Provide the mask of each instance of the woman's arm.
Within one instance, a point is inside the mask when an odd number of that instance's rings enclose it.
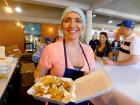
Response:
[[[108,57],[111,61],[112,59],[112,52],[109,52],[108,55]]]
[[[35,82],[39,80],[38,79],[46,75],[46,74],[49,70],[49,69],[42,67],[40,63],[39,63],[37,67],[34,72],[34,74]]]
[[[34,72],[34,78],[39,78],[46,75],[46,73],[50,70],[48,69],[52,68],[52,60],[51,55],[52,57],[51,53],[52,55],[52,47],[48,45],[43,51],[43,54],[42,52],[41,57],[37,67],[35,71]]]
[[[95,53],[94,57],[95,55],[95,60],[102,60],[102,58],[97,56],[96,55]]]
[[[51,57],[50,52],[50,48],[45,48],[42,55],[41,56],[40,60],[36,69],[34,72],[34,76],[35,80],[46,75],[46,73],[50,70],[48,69],[52,68]],[[52,54],[52,53],[51,52],[51,54]]]
[[[34,72],[34,76],[35,78],[39,78],[43,76],[46,76],[44,75],[48,72],[47,71],[46,69],[41,67],[39,63],[38,65]]]
[[[97,60],[101,60],[103,58],[98,57],[96,54],[96,52],[94,52],[94,59]]]
[[[96,55],[97,51],[97,47],[94,52],[94,56],[95,60],[102,60],[102,58]]]

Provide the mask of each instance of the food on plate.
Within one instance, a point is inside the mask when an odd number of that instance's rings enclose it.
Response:
[[[39,82],[34,85],[33,87],[34,91],[34,95],[48,98],[59,101],[65,102],[69,101],[70,96],[70,92],[72,85],[73,84],[69,81],[67,81],[67,79],[62,78],[49,75],[48,76],[42,77]]]

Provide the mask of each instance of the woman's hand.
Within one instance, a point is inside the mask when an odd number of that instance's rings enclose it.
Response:
[[[34,82],[36,83],[40,81],[40,78],[35,78]]]
[[[114,61],[110,60],[103,60],[105,59],[102,60],[103,64],[108,65],[116,65],[116,63]]]
[[[101,61],[103,59],[97,56],[95,56],[95,60],[97,61]]]

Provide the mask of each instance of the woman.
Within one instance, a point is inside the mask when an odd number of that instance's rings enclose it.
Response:
[[[96,60],[100,60],[104,58],[105,57],[110,58],[108,59],[112,59],[111,46],[109,42],[108,41],[108,36],[106,32],[101,32],[99,35],[99,43],[96,48],[95,53],[95,58]]]
[[[81,35],[83,32],[85,25],[85,16],[83,12],[79,8],[75,7],[68,7],[64,12],[62,17],[61,20],[61,28],[63,32],[64,38],[64,40],[55,42],[46,47],[45,49],[35,72],[35,79],[39,78],[46,75],[45,74],[49,71],[50,68],[50,74],[55,76],[64,77],[68,77],[73,79],[74,80],[89,73],[91,69],[93,69],[95,68],[95,64],[94,57],[92,49],[88,45],[81,43],[79,39]],[[86,101],[79,104],[69,103],[66,105],[88,105],[88,101]],[[55,104],[49,103],[49,105],[57,105]],[[85,52],[86,50],[86,54]]]

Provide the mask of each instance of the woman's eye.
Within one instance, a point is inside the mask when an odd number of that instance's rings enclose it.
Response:
[[[77,24],[78,23],[79,23],[83,22],[79,19],[76,19]]]
[[[65,23],[72,22],[72,21],[78,23],[82,23],[82,21],[78,18],[74,19],[76,20],[72,20],[68,18],[64,20]]]
[[[69,22],[69,20],[64,20],[65,23]]]

